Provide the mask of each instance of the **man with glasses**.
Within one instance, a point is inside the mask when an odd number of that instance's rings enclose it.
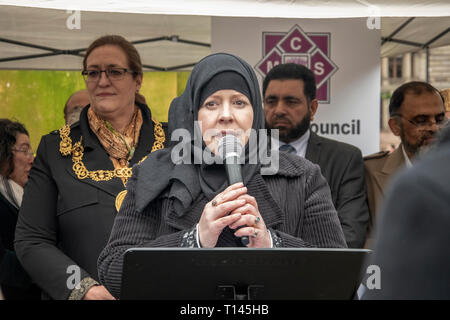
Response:
[[[371,216],[371,222],[370,227],[372,228],[375,222],[375,215],[379,208],[389,181],[394,173],[404,166],[411,167],[416,156],[424,151],[433,143],[436,132],[444,126],[446,122],[444,104],[444,100],[437,89],[427,83],[423,82],[414,81],[404,84],[395,90],[391,98],[389,108],[390,118],[388,123],[390,128],[395,135],[400,137],[401,143],[396,150],[389,154],[388,152],[381,152],[365,157],[366,179],[369,209]],[[370,242],[365,245],[370,247]]]

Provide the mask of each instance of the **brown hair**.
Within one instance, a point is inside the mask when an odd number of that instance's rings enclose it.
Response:
[[[16,121],[12,121],[8,119],[0,119],[0,174],[7,178],[14,170],[14,166],[12,149],[16,143],[16,139],[17,135],[21,133],[25,134],[29,136],[28,132],[25,128],[24,125]]]
[[[140,56],[137,50],[134,45],[120,35],[106,35],[99,38],[92,42],[86,51],[83,61],[83,69],[86,70],[87,65],[86,65],[88,57],[93,50],[99,47],[107,45],[111,45],[120,47],[124,52],[127,58],[129,67],[133,72],[134,70],[133,76],[135,79],[138,74],[143,74],[142,64]]]

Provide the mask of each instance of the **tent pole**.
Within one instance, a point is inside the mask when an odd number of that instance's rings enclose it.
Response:
[[[430,79],[429,70],[429,59],[430,55],[429,51],[429,47],[427,45],[426,50],[426,81],[428,84]]]
[[[394,36],[411,22],[416,18],[414,17],[412,17],[407,20],[395,30],[387,37],[386,38],[382,38],[382,42],[381,45],[383,45],[387,42],[391,41],[391,40]]]

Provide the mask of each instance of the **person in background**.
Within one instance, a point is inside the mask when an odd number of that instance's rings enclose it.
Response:
[[[442,90],[440,92],[444,99],[445,103],[445,112],[447,119],[450,119],[450,88]]]
[[[326,178],[331,190],[332,198],[349,248],[362,248],[365,242],[369,218],[369,212],[367,207],[364,174],[364,164],[361,152],[357,147],[338,141],[319,136],[310,130],[310,124],[318,108],[318,101],[316,97],[316,84],[313,72],[303,65],[289,63],[275,66],[269,72],[263,82],[264,110],[267,129],[279,129],[280,149],[291,152],[320,166],[322,175]]]
[[[368,199],[369,208],[371,217],[368,240],[365,247],[371,247],[370,233],[375,223],[376,215],[384,197],[385,190],[391,177],[401,168],[405,166],[409,167],[413,166],[414,160],[418,154],[424,152],[428,147],[434,141],[435,135],[444,124],[446,119],[444,105],[444,101],[438,90],[428,83],[424,82],[413,81],[403,84],[395,90],[390,100],[389,110],[390,118],[388,123],[392,132],[401,139],[401,144],[391,153],[384,151],[371,155],[365,157],[365,169]]]
[[[40,291],[36,285],[32,284],[31,280],[19,262],[14,249],[14,236],[18,215],[19,209],[22,203],[23,189],[28,180],[28,175],[33,164],[34,157],[30,143],[29,135],[23,124],[7,119],[0,119],[0,290],[6,300],[36,300],[40,299]]]
[[[124,253],[130,247],[243,247],[241,236],[249,237],[248,248],[294,247],[346,247],[345,238],[332,202],[328,186],[320,171],[319,167],[302,158],[284,153],[279,153],[279,165],[274,175],[262,175],[261,161],[249,162],[250,154],[260,154],[264,151],[249,143],[249,131],[257,132],[264,127],[264,118],[258,82],[252,67],[236,56],[220,53],[205,57],[195,66],[189,78],[184,93],[172,102],[169,112],[169,133],[184,128],[183,141],[150,155],[144,162],[133,169],[133,176],[127,187],[127,195],[114,223],[112,234],[98,261],[99,275],[101,280],[115,297],[119,297]],[[218,152],[219,139],[228,135],[234,136],[243,148],[245,161],[241,167],[243,183],[237,183],[229,186],[224,166],[219,161],[210,163],[204,157],[214,157]],[[172,157],[178,155],[180,145],[184,150],[181,163]],[[267,142],[259,145],[266,149]]]
[[[83,74],[88,92],[90,105],[82,109],[79,122],[48,134],[41,139],[25,193],[17,224],[15,246],[19,260],[35,282],[43,289],[48,299],[114,299],[107,289],[98,282],[97,267],[97,258],[109,237],[112,225],[122,201],[126,184],[131,175],[131,167],[146,157],[150,152],[163,148],[165,137],[161,124],[152,118],[150,108],[138,101],[140,88],[143,80],[142,64],[138,51],[130,42],[118,35],[108,35],[96,39],[87,49],[83,62]]]
[[[450,240],[450,127],[448,124],[439,134],[437,143],[433,145],[429,152],[419,158],[411,169],[402,171],[392,180],[392,184],[388,187],[385,202],[380,213],[375,239],[374,252],[369,264],[379,266],[381,273],[381,288],[369,290],[364,294],[363,299],[399,299],[403,300],[428,299],[450,299],[450,256],[447,251]]]
[[[79,121],[80,115],[83,108],[89,105],[89,95],[87,90],[81,90],[72,94],[67,101],[64,107],[64,114],[65,124],[69,125],[69,126],[78,121]]]

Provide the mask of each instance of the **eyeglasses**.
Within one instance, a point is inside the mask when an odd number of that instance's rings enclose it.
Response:
[[[33,149],[16,149],[14,148],[10,150],[18,152],[20,152],[24,153],[26,157],[30,158],[34,156],[34,154],[32,150]]]
[[[86,70],[82,71],[82,74],[86,82],[96,82],[100,79],[101,75],[104,71],[109,80],[114,81],[122,80],[125,76],[126,73],[135,73],[134,71],[129,69],[123,68],[108,68],[104,70]]]
[[[407,121],[413,125],[420,130],[424,130],[430,128],[435,124],[436,124],[436,126],[440,128],[446,125],[448,121],[448,120],[445,116],[445,114],[440,114],[435,117],[435,122],[427,120],[429,119],[424,118],[420,118],[415,120],[411,120],[404,117],[400,114],[394,114],[391,116],[396,116],[401,118]]]

